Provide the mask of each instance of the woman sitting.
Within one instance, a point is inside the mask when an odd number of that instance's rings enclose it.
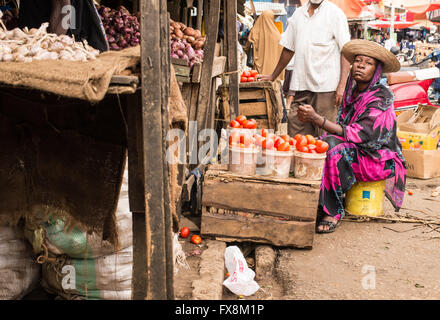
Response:
[[[300,106],[298,112],[299,119],[304,122],[312,122],[321,127],[330,134],[326,134],[322,137],[330,146],[328,151],[323,173],[319,203],[317,226],[317,233],[329,233],[334,231],[339,224],[344,215],[344,194],[358,181],[373,181],[386,180],[386,194],[397,211],[401,207],[404,195],[406,176],[406,166],[401,150],[401,145],[396,134],[396,117],[393,105],[394,96],[391,91],[380,83],[381,73],[396,72],[400,69],[400,64],[394,55],[375,42],[364,40],[352,40],[343,47],[342,53],[352,66],[345,91],[342,105],[339,111],[337,123],[332,123],[316,113],[311,105]]]

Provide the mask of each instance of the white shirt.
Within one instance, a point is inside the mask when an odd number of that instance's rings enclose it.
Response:
[[[396,46],[397,45],[395,41],[394,40],[390,38],[391,39],[387,39],[384,43],[384,48],[390,51],[392,47]]]
[[[293,70],[294,68],[295,60],[295,56],[293,56],[293,57],[289,63],[286,67],[286,70]]]
[[[288,50],[295,51],[294,70],[290,87],[290,90],[296,91],[329,92],[335,91],[339,83],[341,63],[340,63],[342,47],[350,40],[350,34],[347,19],[343,11],[334,4],[324,0],[311,17],[307,14],[310,2],[305,6],[299,7],[288,21],[288,26],[282,37],[280,44]]]

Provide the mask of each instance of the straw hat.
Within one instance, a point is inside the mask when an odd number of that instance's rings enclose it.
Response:
[[[383,73],[396,72],[400,70],[401,66],[395,55],[380,45],[372,41],[367,40],[355,39],[357,40],[352,40],[345,44],[342,50],[342,53],[347,60],[352,64],[354,60],[357,55],[363,55],[371,57],[377,59],[383,63]]]

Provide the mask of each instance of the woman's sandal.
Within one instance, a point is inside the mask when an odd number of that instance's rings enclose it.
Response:
[[[335,223],[330,221],[322,220],[321,220],[317,226],[316,229],[316,233],[322,234],[327,233],[331,233],[335,231],[341,222],[341,220],[339,220]],[[329,229],[327,230],[318,230],[319,226],[329,226]]]

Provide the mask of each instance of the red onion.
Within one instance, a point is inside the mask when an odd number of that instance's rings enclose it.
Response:
[[[139,45],[141,35],[139,31],[140,30],[140,26],[136,16],[130,14],[128,10],[123,7],[120,7],[116,10],[104,6],[100,6],[98,11],[101,16],[102,23],[103,23],[111,50],[119,50],[126,47]]]

